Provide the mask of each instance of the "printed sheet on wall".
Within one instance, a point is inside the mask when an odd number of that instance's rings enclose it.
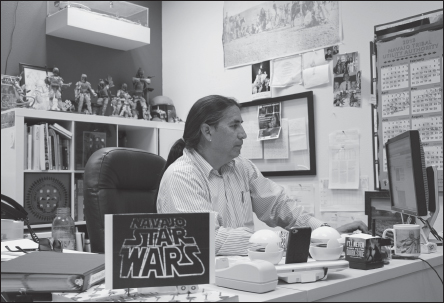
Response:
[[[406,37],[399,37],[389,41],[377,42],[377,72],[379,76],[377,85],[378,97],[378,145],[379,177],[381,189],[388,189],[387,162],[384,144],[390,139],[408,130],[415,129],[419,131],[424,148],[426,166],[436,165],[442,177],[443,163],[443,115],[442,92],[443,77],[442,72],[443,58],[443,32],[442,27],[440,30],[420,32]]]
[[[224,64],[225,68],[230,68],[262,62],[266,60],[281,58],[337,44],[342,40],[340,1],[225,1],[223,15],[223,32]]]

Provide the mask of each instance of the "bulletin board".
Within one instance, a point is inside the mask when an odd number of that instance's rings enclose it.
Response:
[[[273,98],[267,98],[244,103],[241,104],[241,112],[244,123],[242,124],[247,133],[247,139],[243,141],[245,146],[249,139],[258,150],[262,150],[262,155],[250,160],[260,169],[264,176],[280,176],[303,175],[316,175],[316,163],[314,118],[313,95],[312,91]],[[301,138],[306,141],[302,142],[300,150],[292,151],[290,145],[288,148],[288,157],[279,159],[268,159],[265,153],[269,152],[269,146],[279,142],[274,140],[257,141],[257,131],[259,130],[258,109],[264,105],[280,103],[281,118],[283,127],[288,127],[286,131],[281,131],[279,140],[282,140],[282,136],[290,136],[285,138],[291,143],[295,135],[291,131],[293,122],[297,121],[304,122],[304,134],[297,134],[300,143]]]
[[[373,45],[372,68],[376,73],[374,87],[376,91],[376,104],[373,108],[373,127],[374,135],[373,139],[374,155],[375,189],[389,190],[385,144],[388,140],[406,131],[414,129],[419,130],[424,149],[426,166],[436,165],[438,169],[438,180],[440,191],[442,191],[443,165],[443,104],[442,99],[443,77],[442,73],[443,65],[443,10],[441,9],[389,23],[375,26],[375,40]]]

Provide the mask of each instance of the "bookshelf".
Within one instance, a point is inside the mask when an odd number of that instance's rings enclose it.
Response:
[[[166,159],[170,148],[174,142],[183,135],[184,124],[171,123],[121,118],[119,117],[88,115],[60,112],[16,108],[2,112],[1,147],[1,192],[14,199],[30,213],[30,203],[42,189],[52,191],[61,187],[51,185],[59,180],[63,181],[63,190],[58,190],[60,196],[67,195],[67,206],[71,207],[71,216],[76,219],[78,213],[76,208],[78,180],[83,178],[84,166],[91,151],[87,152],[84,146],[96,136],[105,139],[103,143],[107,147],[117,146],[142,149],[161,156]],[[67,170],[52,170],[28,169],[27,148],[25,151],[27,137],[26,126],[37,125],[43,123],[56,123],[73,133],[69,150],[69,166]],[[47,228],[51,226],[50,222],[44,223],[33,223],[32,228]],[[31,187],[40,182],[41,178],[45,178],[50,183],[41,185],[32,192]],[[85,221],[79,217],[75,225],[85,225]],[[42,213],[51,211],[50,206],[49,209],[38,209]]]

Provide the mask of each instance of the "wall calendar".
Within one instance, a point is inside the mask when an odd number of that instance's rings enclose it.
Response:
[[[443,35],[442,22],[437,21],[443,14],[442,10],[438,10],[380,26],[375,26],[375,42],[372,47],[376,60],[374,68],[377,75],[374,79],[377,97],[377,103],[374,107],[374,127],[375,189],[388,189],[387,162],[386,163],[385,143],[390,139],[406,131],[414,129],[419,131],[424,148],[426,166],[437,165],[440,191],[442,191],[443,157],[443,104],[442,100],[443,78]],[[408,28],[413,21],[421,18],[423,27]]]

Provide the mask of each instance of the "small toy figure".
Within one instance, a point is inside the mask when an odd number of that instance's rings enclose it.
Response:
[[[104,79],[100,79],[99,81],[98,88],[98,95],[99,97],[97,101],[98,106],[102,106],[102,116],[105,115],[106,110],[108,103],[111,98],[111,96],[109,88],[109,84],[108,79],[102,80]]]
[[[75,110],[75,108],[71,101],[72,100],[65,100],[65,102],[62,102],[62,105],[61,110],[63,111],[70,112],[74,112]]]
[[[84,101],[86,101],[87,108],[88,112],[87,113],[92,115],[91,100],[90,94],[91,92],[94,96],[98,96],[96,94],[91,87],[91,85],[87,80],[86,82],[87,77],[86,73],[81,75],[81,81],[76,82],[75,93],[75,99],[78,100],[78,110],[77,108],[78,113],[81,113],[82,111]]]
[[[134,116],[133,115],[131,109],[134,103],[129,96],[128,94],[124,99],[123,102],[120,114],[120,116],[122,116],[126,118],[130,118]]]
[[[121,87],[122,88],[118,90],[117,93],[116,97],[117,99],[116,115],[119,115],[121,111],[122,107],[126,100],[126,99],[130,98],[130,96],[127,90],[127,84],[125,83],[123,83]]]
[[[136,77],[133,77],[134,97],[134,103],[140,102],[140,104],[142,107],[143,117],[146,121],[151,119],[149,106],[146,100],[150,99],[146,96],[154,89],[147,87],[151,82],[150,77],[145,77],[144,72],[140,67],[136,73]],[[135,111],[137,113],[134,106],[133,115]]]
[[[53,74],[54,75],[50,76],[47,75],[45,82],[49,87],[49,95],[50,103],[52,103],[51,110],[55,110],[59,111],[62,106],[61,90],[62,88],[66,88],[71,86],[71,83],[65,84],[59,74],[59,70],[56,66],[53,69]]]
[[[120,99],[115,96],[113,96],[111,100],[111,106],[113,109],[111,116],[117,116],[122,105],[120,104],[122,104],[120,100]]]

